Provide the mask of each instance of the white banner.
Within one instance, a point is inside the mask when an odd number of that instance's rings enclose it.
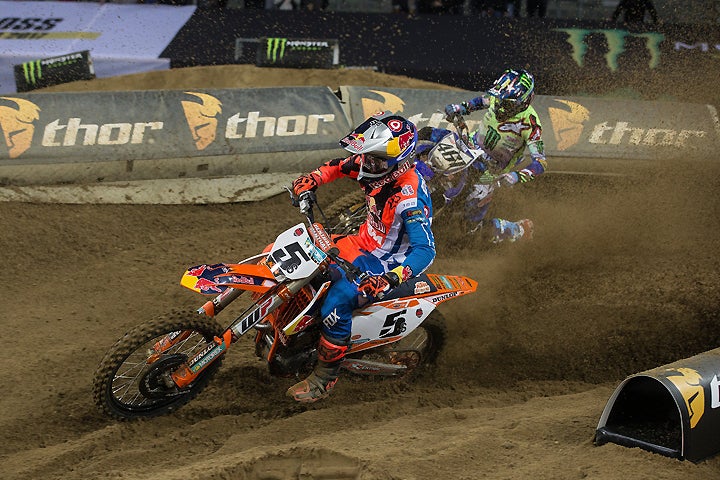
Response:
[[[162,52],[195,11],[196,6],[182,6],[53,1],[0,1],[0,94],[16,92],[13,66],[27,61],[62,55],[89,49],[97,77],[106,77],[169,68],[169,59],[158,58]]]

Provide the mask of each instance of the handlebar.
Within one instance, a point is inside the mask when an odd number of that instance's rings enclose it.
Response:
[[[305,217],[309,225],[309,232],[318,247],[326,253],[330,259],[344,271],[347,279],[352,282],[359,283],[368,275],[359,268],[341,257],[339,250],[321,224],[315,222],[314,208],[316,206],[324,220],[326,220],[325,216],[317,202],[317,197],[314,191],[306,191],[297,196],[293,192],[290,188],[286,188],[290,195],[292,205],[298,207]]]
[[[455,128],[459,136],[465,144],[465,145],[469,147],[469,128],[464,118],[461,114],[457,113],[452,116],[451,122]]]

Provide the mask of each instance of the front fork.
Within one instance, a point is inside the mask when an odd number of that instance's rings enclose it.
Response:
[[[222,356],[233,343],[259,323],[282,304],[292,298],[297,292],[311,281],[315,276],[293,281],[276,286],[267,292],[255,303],[236,318],[220,337],[216,337],[201,351],[171,373],[172,380],[178,388],[185,388],[192,384],[205,369]],[[201,314],[208,314],[207,306],[212,304],[213,312],[217,313],[224,308],[241,294],[242,290],[232,289],[229,295],[220,294],[197,311]],[[155,344],[163,350],[155,352],[160,353],[188,337],[191,332],[186,331],[182,332],[175,332]],[[148,362],[152,361],[149,357]]]

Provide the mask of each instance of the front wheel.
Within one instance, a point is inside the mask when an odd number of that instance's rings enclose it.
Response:
[[[223,330],[213,319],[191,312],[178,312],[142,324],[130,330],[109,349],[94,373],[93,390],[94,401],[100,410],[114,419],[123,421],[154,417],[170,413],[184,405],[194,398],[205,388],[220,366],[223,357],[218,358],[209,366],[189,385],[181,389],[174,384],[170,374],[189,359],[206,348]]]

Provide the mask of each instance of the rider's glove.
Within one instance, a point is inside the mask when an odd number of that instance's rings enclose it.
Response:
[[[534,175],[532,171],[528,169],[523,169],[516,172],[514,173],[516,173],[518,177],[518,181],[521,183],[525,183],[533,179]]]
[[[319,175],[314,172],[302,175],[295,180],[292,185],[292,189],[294,194],[298,196],[303,193],[309,191],[315,191],[321,183],[319,179]]]
[[[427,164],[418,158],[416,161],[416,171],[426,180],[432,179],[435,175],[434,170]]]
[[[449,104],[445,106],[446,120],[451,123],[456,115],[466,115],[468,112],[468,108],[467,110],[466,105],[464,102],[461,104]]]
[[[400,266],[384,274],[370,276],[362,280],[358,288],[359,292],[364,296],[372,300],[380,300],[392,289],[396,287],[410,276],[410,272],[409,267],[404,267]]]
[[[516,172],[511,172],[500,175],[499,180],[498,178],[500,184],[506,186],[511,186],[517,183],[524,183],[529,181],[533,179],[534,177],[533,173],[527,169],[523,169]]]
[[[516,172],[511,172],[500,175],[498,179],[498,183],[502,186],[510,186],[515,185],[518,181],[518,176]]]

